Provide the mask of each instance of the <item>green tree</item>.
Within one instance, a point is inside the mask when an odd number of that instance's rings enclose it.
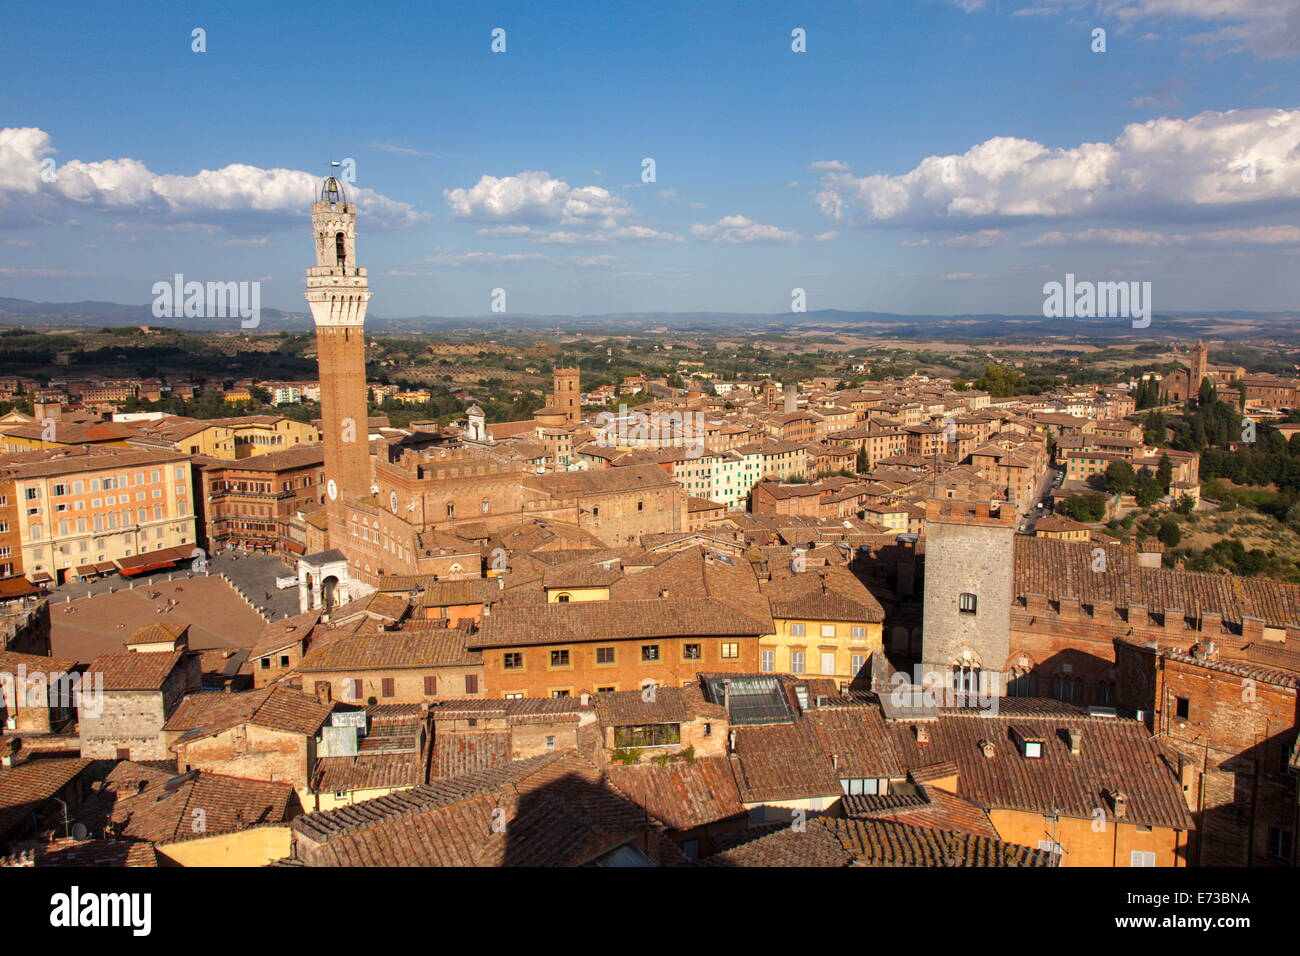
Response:
[[[979,390],[987,392],[993,397],[1008,397],[1018,394],[1024,378],[1023,374],[1013,369],[998,365],[988,365],[974,386]]]
[[[1104,476],[1106,490],[1112,494],[1126,494],[1132,491],[1135,485],[1136,475],[1131,465],[1124,461],[1114,461],[1107,467]]]
[[[1177,523],[1170,518],[1165,518],[1160,522],[1156,537],[1167,547],[1175,547],[1180,543],[1182,536]]]
[[[1104,517],[1106,503],[1104,497],[1095,494],[1073,495],[1065,500],[1065,506],[1066,514],[1074,520],[1087,523],[1100,521]]]
[[[865,446],[858,448],[856,459],[856,470],[858,474],[864,474],[868,472],[869,468],[869,464]]]
[[[1143,468],[1136,478],[1134,489],[1134,496],[1138,505],[1142,507],[1149,507],[1159,501],[1163,494],[1158,481],[1148,468]]]

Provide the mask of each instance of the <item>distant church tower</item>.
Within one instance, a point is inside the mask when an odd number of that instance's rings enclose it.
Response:
[[[1194,399],[1198,395],[1201,384],[1208,374],[1208,347],[1199,339],[1191,351],[1189,375],[1189,382],[1188,399]]]
[[[553,373],[553,392],[547,406],[564,411],[566,423],[576,425],[581,423],[580,386],[580,368],[556,368]]]
[[[316,265],[307,269],[307,298],[316,327],[327,501],[331,544],[337,547],[346,526],[341,517],[341,504],[367,495],[371,489],[365,373],[365,350],[363,326],[370,293],[365,268],[358,267],[355,252],[356,220],[355,204],[347,202],[341,183],[332,176],[324,179],[318,200],[312,204],[311,214],[316,243]]]

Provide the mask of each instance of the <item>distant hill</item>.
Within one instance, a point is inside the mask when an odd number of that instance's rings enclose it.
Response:
[[[1155,313],[1148,328],[1134,329],[1127,319],[1049,319],[1039,315],[971,314],[950,315],[908,314],[827,309],[801,313],[768,314],[717,312],[635,312],[571,316],[534,314],[455,316],[367,317],[367,328],[382,332],[401,332],[545,330],[643,334],[662,327],[677,332],[817,333],[875,335],[888,338],[1029,341],[1077,339],[1081,338],[1142,341],[1204,337],[1217,340],[1300,345],[1300,312],[1205,312]],[[92,301],[64,303],[40,302],[0,297],[0,325],[43,329],[160,324],[148,306]],[[311,314],[263,308],[258,329],[241,330],[238,319],[166,318],[164,325],[195,331],[242,331],[256,333],[311,330]]]

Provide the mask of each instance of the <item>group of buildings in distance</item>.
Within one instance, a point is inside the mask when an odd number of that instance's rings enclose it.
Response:
[[[838,390],[835,382],[729,384],[711,394],[643,380],[654,400],[619,413],[584,413],[579,370],[558,368],[547,404],[526,421],[489,423],[476,405],[456,427],[393,429],[368,417],[363,334],[369,284],[355,252],[356,208],[331,178],[310,208],[317,247],[306,293],[318,331],[320,423],[275,418],[122,421],[0,422],[0,537],[10,609],[0,668],[7,680],[0,751],[0,846],[9,865],[144,865],[1295,866],[1300,590],[1289,584],[1163,567],[1159,554],[1099,542],[1065,522],[1030,518],[1044,501],[1093,486],[1109,460],[1171,467],[1170,499],[1198,491],[1198,456],[1146,447],[1127,388],[1063,388],[1051,395],[1003,399],[919,377]],[[264,624],[233,673],[192,641],[185,621],[146,626],[92,661],[53,658],[42,585],[181,566],[195,548],[276,553],[297,582],[298,613]],[[1202,346],[1171,394],[1192,395],[1211,370]],[[1270,391],[1255,407],[1283,405]]]

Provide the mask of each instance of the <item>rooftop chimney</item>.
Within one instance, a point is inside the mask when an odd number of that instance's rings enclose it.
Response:
[[[1082,728],[1069,728],[1066,732],[1071,755],[1079,755],[1081,751]]]
[[[1127,803],[1126,796],[1123,791],[1116,790],[1109,793],[1115,817],[1118,819],[1125,817],[1127,810]]]
[[[990,758],[994,756],[996,751],[993,743],[986,739],[981,739],[978,744],[983,754],[986,758]]]
[[[930,733],[929,728],[918,724],[913,726],[915,737],[918,745],[928,745],[930,742]]]
[[[590,705],[591,697],[589,693],[583,692],[580,696],[580,701],[581,705],[585,707]]]

